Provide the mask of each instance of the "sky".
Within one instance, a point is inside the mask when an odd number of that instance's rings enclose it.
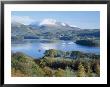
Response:
[[[11,14],[11,20],[14,21],[22,23],[27,25],[34,22],[40,22],[47,19],[52,19],[57,21],[60,22],[66,23],[71,25],[76,26],[82,29],[99,29],[100,27],[100,12],[98,11],[12,11]]]

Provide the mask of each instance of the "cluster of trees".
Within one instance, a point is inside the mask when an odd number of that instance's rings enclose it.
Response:
[[[11,73],[12,71],[12,76],[42,76],[44,73],[42,69],[43,68],[38,67],[40,66],[36,64],[33,59],[27,56],[22,53],[18,53],[20,52],[16,53],[12,53],[11,64],[12,69]]]
[[[39,59],[35,59],[31,58],[28,56],[22,53],[12,53],[11,65],[12,71],[12,76],[20,76],[41,77],[95,77],[100,76],[100,58],[80,58],[80,56],[79,57],[75,59],[62,57],[57,57],[57,51],[53,49],[46,51],[45,56],[43,58]],[[70,55],[79,55],[79,54],[82,55],[79,52],[75,52]]]
[[[99,41],[95,40],[89,40],[85,39],[87,40],[77,40],[76,43],[81,45],[88,46],[99,46],[99,44],[100,46]]]
[[[78,51],[65,51],[67,52],[64,51],[52,49],[48,50],[46,50],[44,54],[45,54],[46,57],[53,57],[51,58],[56,57],[70,58],[74,59],[81,58],[89,58],[96,59],[100,58],[100,55],[91,53],[85,53]]]
[[[73,76],[77,77],[76,76],[83,77],[87,76],[86,77],[96,76],[100,76],[100,66],[99,59],[96,59],[92,60],[94,59],[89,60],[85,59],[79,59],[75,60],[71,59],[59,58],[54,58],[46,57],[40,60],[40,63],[36,63],[41,66],[39,67],[43,67],[42,68],[46,66],[47,67],[51,68],[52,70],[56,70],[58,73],[59,69],[63,71],[64,71],[64,73],[62,73],[62,76],[65,76],[65,73],[66,72],[71,73],[66,76]],[[37,59],[36,61],[38,61]]]

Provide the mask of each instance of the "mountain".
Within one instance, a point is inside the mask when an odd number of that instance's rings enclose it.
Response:
[[[61,22],[59,22],[53,19],[46,19],[42,20],[42,21],[38,23],[38,22],[30,24],[29,26],[33,29],[36,29],[41,31],[42,32],[49,32],[47,31],[51,32],[55,32],[53,33],[58,32],[59,32],[71,30],[79,30],[80,28],[72,26],[71,26],[68,24]]]
[[[16,22],[12,23],[11,24],[11,32],[12,36],[21,35],[35,35],[35,32],[34,32],[26,25]]]
[[[14,40],[19,38],[26,39],[51,39],[56,38],[54,39],[69,40],[74,40],[81,39],[90,38],[88,39],[93,38],[98,38],[99,40],[100,34],[100,30],[98,29],[81,29],[75,26],[62,22],[57,21],[53,19],[45,19],[39,22],[34,22],[29,25],[25,25],[21,23],[17,22],[12,22],[11,25],[11,35]]]

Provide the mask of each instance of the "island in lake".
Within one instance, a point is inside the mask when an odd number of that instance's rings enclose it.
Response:
[[[90,27],[90,29],[87,27],[89,29],[83,29],[79,27],[71,25],[71,24],[65,22],[61,22],[54,19],[45,19],[41,21],[38,20],[39,12],[31,12],[28,14],[26,14],[30,12],[23,12],[18,11],[18,12],[13,11],[12,13],[11,30],[11,75],[14,77],[99,77],[100,75],[100,29],[96,27],[95,29]],[[80,14],[79,18],[83,16],[80,16],[87,13],[85,12],[57,12],[50,12],[48,13],[44,12],[40,12],[46,14],[40,14],[44,17],[48,15],[52,15],[56,17],[56,18],[61,16],[62,15],[57,15],[59,14],[72,15],[71,17],[75,23],[74,18],[75,14]],[[37,21],[32,22],[32,19],[29,21],[20,20],[21,16],[19,17],[18,21],[17,18],[18,14],[27,15],[30,17],[35,16]],[[87,12],[89,14],[83,18],[79,20],[88,20],[93,21],[93,19],[87,19],[88,15],[94,14],[100,14],[97,12]],[[67,21],[71,23],[72,21],[68,18],[63,18]],[[93,24],[94,26],[94,22],[89,24],[84,26],[86,26]],[[14,15],[17,14],[17,16]],[[95,18],[94,21],[96,21]]]

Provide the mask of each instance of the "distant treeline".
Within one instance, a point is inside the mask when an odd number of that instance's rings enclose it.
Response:
[[[95,47],[100,46],[100,44],[99,40],[78,40],[74,43],[80,44],[78,45],[90,46],[97,46]]]

